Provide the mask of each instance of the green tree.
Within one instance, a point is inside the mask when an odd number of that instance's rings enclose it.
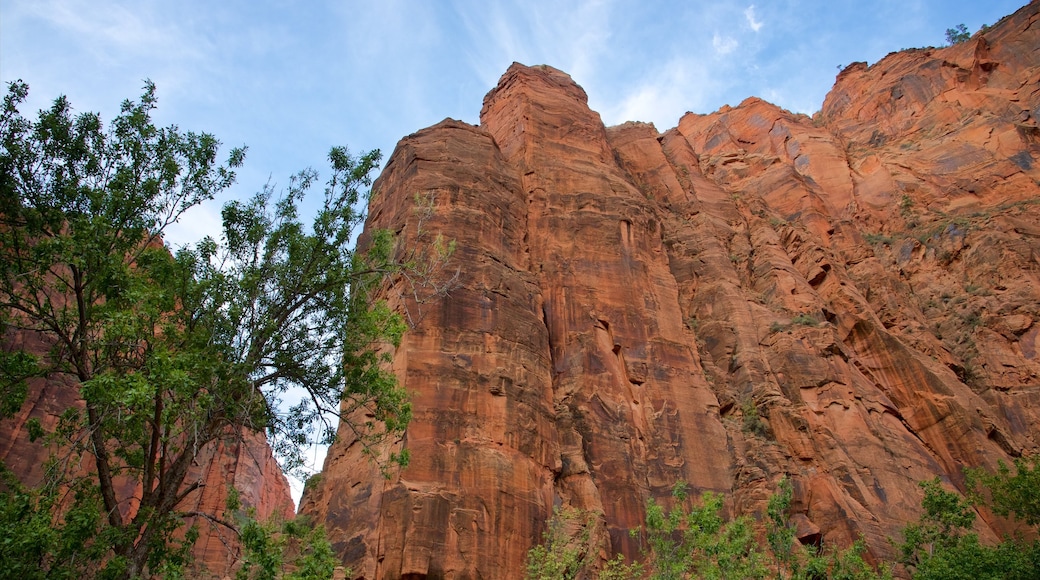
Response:
[[[31,488],[22,485],[14,474],[0,465],[0,529],[0,562],[4,563],[0,577],[26,580],[47,578],[66,579],[89,577],[106,549],[97,499],[86,484],[72,489],[61,490],[54,486]],[[57,525],[52,516],[55,507],[61,500],[63,492],[71,493],[75,500],[72,508],[65,511],[62,522]]]
[[[885,565],[877,571],[862,559],[864,545],[860,540],[847,548],[840,550],[833,547],[815,546],[802,547],[796,540],[795,528],[790,521],[790,510],[793,497],[793,486],[786,477],[780,480],[777,493],[771,496],[767,505],[766,536],[768,547],[774,558],[774,565],[778,579],[813,580],[821,579],[844,580],[891,580],[891,573]]]
[[[646,547],[647,567],[637,563],[626,564],[620,554],[609,561],[598,574],[600,580],[627,580],[644,577],[646,572],[654,580],[684,580],[690,578],[729,579],[765,578],[774,572],[778,578],[805,580],[891,580],[891,571],[884,565],[877,571],[862,559],[863,545],[861,541],[843,550],[819,547],[803,548],[798,542],[789,516],[794,486],[785,478],[779,482],[778,492],[769,499],[765,516],[766,545],[759,545],[752,519],[746,516],[727,522],[721,516],[723,501],[721,494],[705,493],[699,505],[690,506],[685,484],[679,483],[673,489],[674,508],[668,511],[653,499],[648,500],[645,526],[629,533],[643,539]],[[583,526],[579,537],[569,536],[565,531],[580,519],[573,512],[555,513],[543,545],[537,546],[528,553],[528,578],[575,578],[580,573],[588,574],[588,528]],[[769,555],[773,560],[772,568],[767,565]]]
[[[242,518],[240,527],[244,554],[243,563],[236,573],[237,580],[273,580],[280,578],[287,580],[326,580],[331,578],[338,562],[326,537],[323,527],[311,525],[300,517],[286,522],[280,528],[272,523],[263,523],[250,516]]]
[[[561,510],[555,510],[543,535],[543,542],[528,551],[525,578],[529,580],[572,580],[587,567],[590,548],[591,527],[596,516],[591,513],[571,508],[565,508]],[[577,533],[574,537],[567,533],[570,527],[577,527]]]
[[[756,541],[751,520],[745,516],[725,523],[721,515],[723,496],[709,492],[702,496],[700,504],[687,508],[688,496],[685,484],[678,483],[672,493],[676,506],[669,512],[651,498],[648,502],[644,533],[649,552],[650,578],[654,580],[679,580],[690,577],[717,579],[740,579],[765,578],[768,573],[761,550]]]
[[[31,525],[49,516],[55,528],[68,528],[70,512],[95,525],[95,537],[82,539],[85,546],[104,546],[102,577],[136,577],[168,569],[190,545],[194,533],[184,530],[186,518],[200,517],[236,529],[222,514],[186,513],[180,504],[203,484],[186,480],[188,469],[203,450],[217,440],[240,437],[243,430],[265,430],[288,469],[299,465],[301,445],[333,437],[331,425],[316,429],[314,421],[329,413],[339,414],[366,447],[399,436],[410,418],[410,404],[385,365],[405,328],[401,318],[370,298],[370,292],[392,269],[390,236],[377,232],[365,254],[351,248],[352,233],[365,217],[356,207],[364,200],[379,152],[353,157],[343,148],[332,148],[323,206],[308,229],[299,218],[299,203],[319,178],[312,169],[297,174],[281,196],[269,185],[247,202],[231,202],[224,207],[222,240],[207,239],[173,253],[162,244],[162,233],[188,210],[232,186],[245,149],[233,148],[223,164],[216,160],[221,145],[213,135],[156,127],[150,118],[156,102],[154,85],[148,83],[139,102],[126,101],[108,129],[92,112],[75,115],[64,96],[32,122],[17,111],[29,89],[21,81],[10,84],[0,119],[0,331],[31,333],[50,346],[48,353],[23,352],[8,347],[0,358],[0,412],[10,413],[21,405],[28,376],[69,377],[79,383],[83,406],[67,410],[59,429],[46,435],[56,451],[45,482],[29,496],[15,483],[3,484],[5,515]],[[52,576],[71,567],[68,561],[24,551],[19,557]],[[285,411],[278,402],[292,388],[304,394],[303,402]],[[73,467],[81,457],[94,467],[86,478]],[[72,500],[63,490],[77,490]]]
[[[978,536],[972,529],[976,514],[969,500],[954,492],[945,490],[937,478],[921,484],[925,493],[922,505],[924,512],[919,522],[907,526],[903,531],[904,541],[900,544],[901,562],[917,580],[964,580],[1031,579],[1040,577],[1040,544],[1007,538],[996,546],[986,546],[980,543]],[[999,473],[992,477],[1003,480]]]
[[[903,531],[904,541],[900,546],[903,564],[913,569],[919,568],[938,552],[954,548],[959,545],[964,535],[968,533],[975,520],[976,514],[970,502],[956,493],[944,490],[939,478],[921,483],[924,493],[922,504],[924,512],[919,522],[907,526]]]
[[[644,578],[645,572],[643,565],[638,562],[630,562],[626,563],[623,554],[617,554],[615,557],[607,562],[597,576],[598,580],[638,580]]]
[[[968,41],[970,39],[971,35],[964,24],[958,24],[956,27],[947,29],[945,34],[947,45],[951,46],[957,44]]]
[[[998,470],[993,474],[980,469],[968,470],[968,484],[973,493],[973,500],[985,502],[980,485],[989,493],[989,504],[997,515],[1007,516],[1011,515],[1031,526],[1040,526],[1040,467],[1034,459],[1026,458],[1016,458],[1014,462],[1015,473],[1002,461],[998,463]]]
[[[778,579],[782,579],[785,571],[797,566],[794,550],[795,538],[795,528],[790,524],[788,512],[793,498],[793,488],[789,480],[785,476],[778,484],[778,492],[771,496],[767,504],[767,530],[766,537],[769,548],[773,555]],[[797,573],[796,569],[791,571]]]

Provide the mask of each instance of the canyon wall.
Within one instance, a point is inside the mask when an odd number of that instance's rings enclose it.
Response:
[[[455,252],[440,275],[451,291],[432,295],[404,276],[389,280],[382,295],[412,322],[393,363],[401,382],[413,395],[415,418],[393,450],[409,449],[411,465],[385,479],[346,431],[331,449],[322,475],[308,485],[301,510],[326,525],[335,549],[357,578],[520,578],[526,551],[538,542],[555,507],[574,507],[596,513],[590,536],[603,560],[618,552],[638,558],[641,546],[627,531],[642,524],[647,499],[667,502],[674,483],[685,480],[693,493],[724,492],[728,514],[759,513],[783,476],[794,484],[793,518],[801,541],[843,546],[862,536],[871,559],[894,559],[890,538],[920,513],[920,481],[940,476],[948,487],[963,489],[963,466],[989,467],[1038,450],[1040,428],[1040,4],[1034,2],[971,40],[951,47],[897,52],[871,66],[858,62],[841,71],[820,112],[810,119],[754,98],[707,115],[687,114],[668,132],[640,122],[606,128],[571,77],[550,67],[513,64],[484,100],[479,127],[449,119],[402,139],[374,187],[367,228],[395,231],[401,256],[429,256],[442,240],[455,240]],[[985,541],[1010,530],[1008,522],[983,513],[977,528]]]

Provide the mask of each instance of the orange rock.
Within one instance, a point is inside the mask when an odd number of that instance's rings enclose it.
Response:
[[[873,65],[853,64],[840,74],[820,113],[811,120],[754,98],[709,115],[686,115],[668,132],[635,122],[607,129],[569,76],[549,67],[511,66],[484,101],[479,127],[449,120],[402,139],[376,184],[366,228],[396,231],[401,255],[424,255],[439,235],[458,244],[442,282],[458,275],[448,295],[430,294],[400,278],[387,284],[383,295],[414,322],[395,357],[394,370],[414,397],[415,417],[403,440],[380,454],[407,448],[414,458],[408,468],[384,480],[346,431],[330,451],[320,482],[308,487],[301,510],[326,524],[335,549],[357,578],[518,578],[556,505],[598,513],[590,540],[604,559],[618,552],[639,558],[641,546],[627,531],[641,525],[649,497],[666,503],[673,484],[685,480],[694,492],[725,492],[728,513],[760,513],[781,476],[794,482],[794,518],[802,541],[845,545],[862,536],[872,559],[893,559],[891,537],[920,514],[920,481],[938,476],[955,488],[963,485],[962,467],[985,466],[1038,450],[1040,427],[1040,204],[1040,140],[1033,114],[1040,110],[1038,2],[961,46],[896,53]],[[996,539],[1010,527],[986,514],[977,527],[983,539]]]

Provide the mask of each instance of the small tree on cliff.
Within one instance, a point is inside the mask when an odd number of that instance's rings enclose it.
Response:
[[[948,46],[951,46],[968,41],[970,39],[971,35],[964,24],[960,24],[953,28],[947,29],[945,35]]]
[[[29,424],[32,436],[45,435],[57,451],[35,495],[8,477],[0,486],[6,523],[51,521],[53,529],[75,526],[77,540],[105,561],[104,576],[137,577],[183,559],[194,532],[184,532],[185,517],[201,517],[234,528],[218,514],[185,513],[180,505],[202,482],[188,480],[189,468],[212,441],[240,436],[243,430],[266,430],[285,466],[297,467],[303,444],[333,437],[331,426],[315,430],[315,420],[323,413],[343,410],[343,419],[366,445],[401,434],[410,417],[410,403],[384,365],[405,328],[400,318],[368,295],[390,269],[391,240],[386,233],[376,234],[366,254],[352,251],[352,233],[365,217],[357,208],[379,159],[377,150],[354,158],[343,148],[332,148],[324,204],[308,229],[299,218],[299,203],[319,178],[312,169],[297,174],[279,197],[269,185],[247,202],[231,202],[224,207],[222,241],[209,238],[173,253],[162,244],[162,233],[190,208],[211,199],[232,184],[245,149],[232,149],[223,165],[217,161],[220,144],[213,136],[154,126],[155,88],[148,82],[139,102],[126,101],[107,130],[96,113],[74,114],[63,96],[33,122],[18,113],[29,87],[11,82],[0,113],[0,331],[6,339],[0,355],[0,419],[18,409],[25,398],[27,377],[68,377],[78,384],[83,406],[67,409],[54,433],[42,434],[39,424]],[[41,550],[8,550],[51,577],[70,564],[47,547],[65,539],[42,534],[25,542]],[[8,342],[12,332],[34,334],[50,347],[46,354],[18,351]],[[278,399],[291,388],[305,394],[303,402],[287,411]],[[53,507],[66,515],[37,516]]]

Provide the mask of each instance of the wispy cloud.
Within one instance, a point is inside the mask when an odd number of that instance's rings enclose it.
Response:
[[[57,1],[46,0],[22,6],[25,12],[22,16],[41,20],[48,23],[64,38],[77,39],[75,49],[88,51],[94,57],[108,63],[139,61],[143,58],[188,64],[212,60],[213,44],[205,37],[180,26],[170,14],[162,14],[154,5],[133,3],[113,3],[100,10],[94,2],[82,0]]]
[[[717,81],[702,59],[686,58],[674,58],[663,65],[649,69],[641,82],[635,83],[632,88],[621,93],[613,104],[608,104],[602,112],[606,125],[614,125],[627,121],[653,122],[658,129],[662,131],[674,126],[685,112],[703,110],[707,105],[707,96],[717,89]]]
[[[762,28],[764,23],[761,21],[756,19],[755,11],[755,7],[752,3],[748,8],[744,10],[744,15],[747,22],[753,31],[758,32]]]
[[[731,53],[739,46],[739,42],[735,38],[720,35],[719,33],[715,33],[712,40],[712,45],[715,51],[719,55],[725,55]]]
[[[521,6],[507,3],[481,4],[479,9],[474,9],[472,4],[464,2],[456,3],[456,10],[467,36],[467,43],[474,48],[468,54],[470,64],[482,80],[490,86],[494,85],[510,63],[516,61],[529,65],[548,64],[567,72],[577,79],[585,78],[596,70],[610,37],[611,2],[607,0],[586,0],[580,3],[530,2]]]
[[[113,51],[131,49],[139,56],[141,52],[149,53],[181,45],[176,58],[202,56],[201,47],[186,45],[174,41],[177,35],[170,24],[160,22],[154,13],[136,6],[132,10],[125,6],[113,4],[100,11],[90,2],[80,1],[43,1],[32,3],[28,10],[33,16],[49,22],[60,30],[75,34],[83,40],[81,44],[96,51],[98,56],[113,57]]]
[[[119,1],[106,3],[102,6],[91,0],[40,0],[32,2],[9,2],[4,4],[4,35],[14,38],[14,50],[5,40],[4,79],[23,77],[31,85],[30,99],[67,94],[78,110],[98,111],[110,116],[123,98],[133,97],[145,78],[155,81],[160,89],[160,97],[165,104],[174,92],[187,93],[197,91],[199,72],[209,72],[219,65],[214,40],[197,27],[191,27],[173,5]],[[41,66],[39,54],[44,54],[54,62]]]

